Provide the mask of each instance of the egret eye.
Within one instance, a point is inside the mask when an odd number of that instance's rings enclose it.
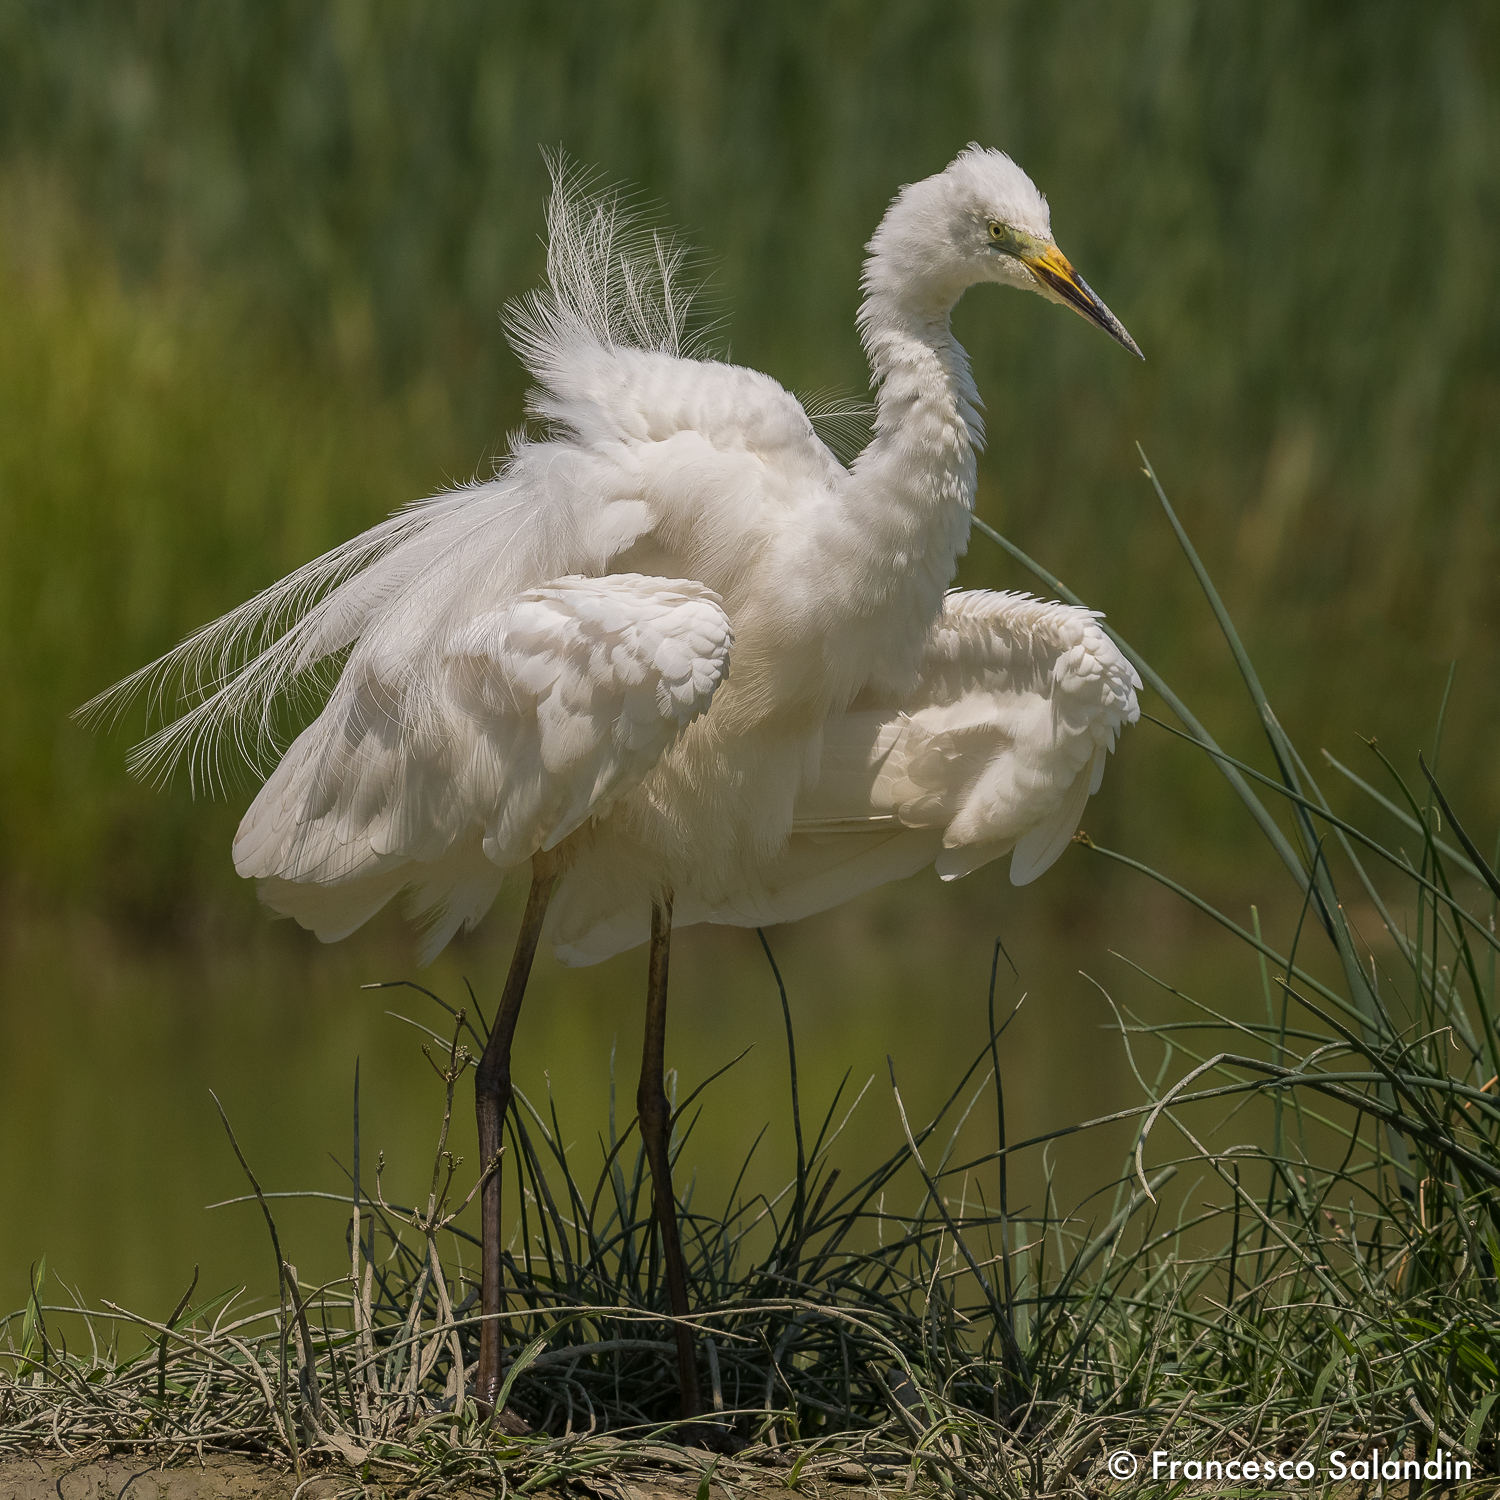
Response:
[[[997,221],[990,221],[988,227],[989,236],[992,242],[1000,243],[1004,241],[1006,237],[1005,227]]]

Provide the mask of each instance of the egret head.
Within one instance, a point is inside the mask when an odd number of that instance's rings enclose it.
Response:
[[[1033,291],[1076,311],[1141,358],[1141,352],[1126,330],[1071,265],[1052,238],[1049,205],[1027,175],[1004,153],[970,144],[942,173],[903,188],[891,205],[868,246],[864,288],[873,297],[883,295],[917,312],[947,312],[967,287],[983,282],[996,282]]]

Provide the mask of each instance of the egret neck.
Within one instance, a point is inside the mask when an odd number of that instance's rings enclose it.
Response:
[[[880,289],[871,291],[859,313],[860,330],[878,392],[875,437],[853,463],[847,501],[860,531],[864,593],[883,635],[876,658],[881,676],[896,685],[917,669],[922,645],[967,544],[976,487],[976,452],[983,447],[984,429],[967,354],[951,333],[951,303],[923,309]]]

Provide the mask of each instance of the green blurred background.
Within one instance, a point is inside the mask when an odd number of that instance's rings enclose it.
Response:
[[[1488,4],[1094,3],[691,4],[99,3],[0,3],[0,1203],[0,1308],[18,1307],[38,1256],[83,1290],[163,1315],[199,1260],[213,1288],[248,1278],[268,1291],[258,1227],[241,1209],[201,1210],[240,1189],[207,1089],[218,1090],[267,1186],[341,1189],[354,1056],[363,1056],[368,1141],[388,1150],[394,1196],[417,1191],[435,1119],[427,1065],[361,981],[414,976],[408,937],[395,917],[335,950],[265,920],[227,858],[245,788],[220,804],[137,786],[123,772],[129,734],[88,735],[69,710],[192,629],[405,501],[484,473],[520,420],[523,380],[495,313],[539,278],[547,144],[639,187],[703,252],[722,349],[802,392],[866,384],[853,324],[862,246],[896,186],[939,169],[971,138],[1009,150],[1050,196],[1058,241],[1147,351],[1144,366],[1041,299],[977,292],[957,312],[990,422],[978,510],[1103,610],[1235,749],[1260,753],[1224,649],[1139,474],[1134,443],[1149,452],[1226,595],[1293,737],[1355,758],[1370,734],[1404,764],[1429,739],[1449,660],[1459,662],[1442,763],[1477,826],[1494,827],[1500,441],[1500,10]],[[1076,848],[1035,888],[1012,892],[1002,864],[951,888],[925,876],[774,936],[798,1011],[810,1110],[849,1065],[860,1082],[891,1052],[920,1114],[982,1044],[990,944],[1004,934],[1029,1008],[1008,1038],[1014,1137],[1133,1098],[1091,974],[1159,1017],[1171,1003],[1107,953],[1116,947],[1229,1005],[1260,1004],[1259,977],[1170,899]],[[756,1051],[716,1089],[695,1153],[706,1194],[767,1118],[766,1181],[788,1170],[785,1069],[775,991],[750,933],[686,933],[674,953],[673,1058],[693,1082],[752,1042]],[[1095,838],[1166,867],[1242,916],[1253,899],[1289,930],[1256,836],[1209,765],[1147,726],[1129,735],[1085,821]],[[524,1085],[556,1089],[589,1167],[617,1037],[624,1099],[632,1096],[642,962],[638,953],[578,975],[544,962],[520,1032]],[[491,1003],[515,917],[509,896],[484,930],[448,953],[424,979],[456,1000],[465,974]],[[291,1253],[309,1274],[338,1266],[338,1212],[287,1208]],[[1032,581],[977,536],[961,581],[1024,589]],[[879,1089],[846,1167],[900,1138]],[[1107,1174],[1085,1151],[1080,1187]]]

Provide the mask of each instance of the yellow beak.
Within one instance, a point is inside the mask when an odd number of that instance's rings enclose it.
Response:
[[[1022,252],[1019,258],[1042,284],[1081,315],[1101,328],[1119,343],[1138,357],[1144,359],[1144,355],[1124,327],[1086,283],[1055,244],[1048,243]]]

